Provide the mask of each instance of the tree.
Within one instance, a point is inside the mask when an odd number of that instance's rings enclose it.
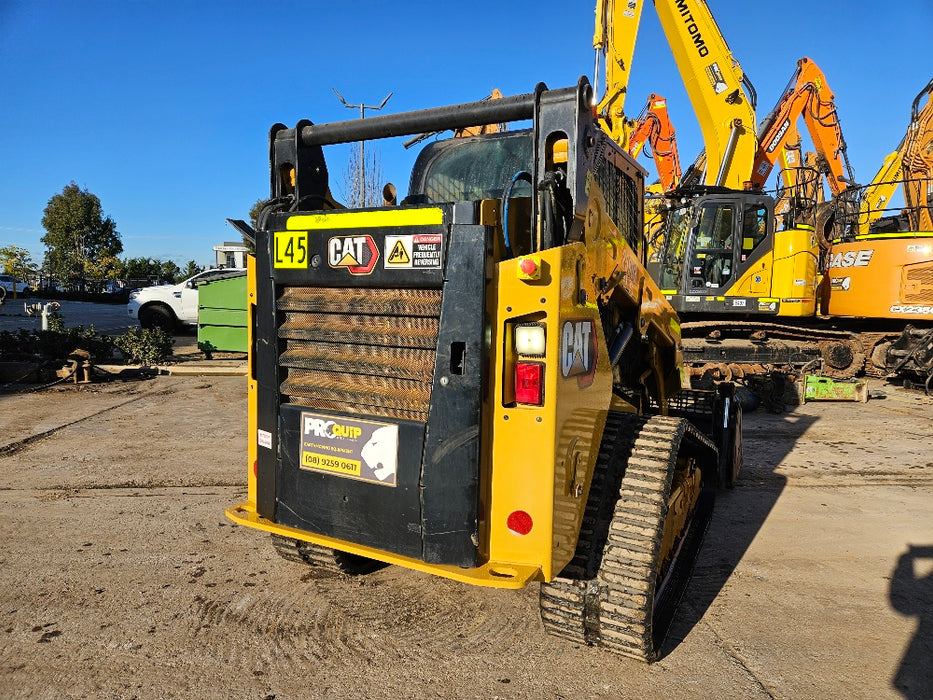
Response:
[[[170,260],[161,263],[160,272],[162,279],[172,284],[177,283],[181,274],[181,270],[176,263]]]
[[[4,247],[0,247],[0,270],[5,274],[11,275],[24,282],[35,276],[38,271],[37,266],[32,259],[31,255],[27,249],[16,247],[18,246],[11,245]]]
[[[256,231],[259,227],[259,216],[263,208],[268,200],[258,199],[254,204],[250,210],[249,215],[251,226]],[[246,242],[245,238],[243,242]]]
[[[355,146],[351,151],[343,181],[343,193],[346,206],[352,208],[383,206],[384,202],[382,181],[383,177],[380,158],[378,152],[371,146],[365,157],[365,163],[362,163],[363,148],[361,143]]]
[[[94,260],[86,260],[84,266],[84,271],[85,279],[93,284],[91,285],[95,291],[100,291],[103,287],[105,282],[114,282],[121,277],[124,269],[123,263],[114,256],[105,254]]]
[[[197,265],[194,260],[189,260],[186,265],[186,267],[182,270],[181,275],[183,279],[188,279],[193,276],[203,271],[202,267]]]
[[[140,286],[142,282],[148,284],[157,282],[161,279],[162,263],[151,258],[130,258],[123,261],[124,269],[124,274],[128,282],[133,286]]]
[[[78,284],[83,287],[88,277],[88,270],[94,268],[101,259],[108,257],[115,258],[123,249],[119,233],[113,220],[109,217],[104,217],[99,198],[85,189],[81,189],[73,180],[61,193],[53,196],[45,209],[42,224],[47,233],[40,240],[46,246],[45,265],[52,276],[60,280]]]

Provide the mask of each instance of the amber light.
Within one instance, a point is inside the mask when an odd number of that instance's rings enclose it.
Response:
[[[531,517],[526,511],[518,510],[509,514],[507,521],[507,526],[510,531],[519,535],[526,535],[533,529],[533,522]]]
[[[252,467],[253,475],[253,476],[258,478],[258,460],[254,460]]]
[[[543,397],[544,365],[540,363],[526,362],[517,362],[515,369],[515,399],[517,403],[535,405],[539,406],[543,404]]]

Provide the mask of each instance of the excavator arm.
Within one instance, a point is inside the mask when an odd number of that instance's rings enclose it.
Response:
[[[933,80],[922,90],[912,104],[911,122],[905,138],[903,157],[903,172],[905,185],[904,198],[907,205],[912,230],[933,230]],[[921,109],[920,102],[926,96],[925,104]]]
[[[886,156],[880,168],[873,179],[864,190],[861,198],[858,225],[858,232],[863,235],[869,232],[871,223],[877,220],[882,214],[901,181],[903,169],[903,155],[904,139],[897,149]]]
[[[628,144],[628,153],[636,159],[647,144],[655,163],[663,190],[668,191],[678,186],[682,174],[676,142],[675,131],[670,121],[665,98],[652,93],[635,122],[635,127],[631,134]]]
[[[838,195],[854,182],[854,177],[846,155],[846,146],[841,130],[833,93],[830,89],[823,73],[813,61],[805,57],[797,61],[797,69],[775,107],[764,119],[760,131],[760,144],[756,154],[751,175],[751,182],[755,189],[762,190],[779,157],[796,133],[794,126],[798,118],[802,117],[821,161],[821,167],[827,171],[831,190],[834,195]]]
[[[755,112],[755,94],[739,63],[732,54],[720,30],[704,0],[655,0],[654,5],[700,125],[706,150],[707,167],[705,184],[740,189],[748,179],[757,147]]]
[[[599,65],[605,63],[605,88],[597,106],[597,113],[603,130],[620,146],[627,149],[633,125],[624,115],[624,104],[641,14],[644,0],[621,0],[617,5],[616,0],[597,0],[595,29],[593,43],[596,59],[594,88],[599,89]]]

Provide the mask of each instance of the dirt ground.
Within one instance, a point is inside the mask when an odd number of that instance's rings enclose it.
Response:
[[[4,545],[0,553],[0,696],[7,698],[115,697],[362,698],[933,698],[933,449],[933,401],[895,388],[870,403],[809,403],[779,415],[759,411],[745,416],[745,467],[739,487],[719,497],[714,518],[662,661],[650,666],[546,636],[538,618],[536,585],[518,593],[477,588],[393,567],[362,578],[326,577],[276,556],[265,534],[231,524],[224,508],[245,498],[245,381],[243,377],[158,376],[152,379],[79,386],[63,384],[34,394],[0,395],[0,515]]]

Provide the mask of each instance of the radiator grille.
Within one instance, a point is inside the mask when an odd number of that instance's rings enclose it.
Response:
[[[311,408],[424,422],[427,420],[435,362],[441,299],[440,290],[319,288],[291,287],[284,290],[277,304],[280,317],[278,332],[281,352],[279,356],[281,401]]]
[[[906,284],[905,303],[933,303],[933,266],[924,266],[922,267],[912,267],[907,270],[906,275]]]

